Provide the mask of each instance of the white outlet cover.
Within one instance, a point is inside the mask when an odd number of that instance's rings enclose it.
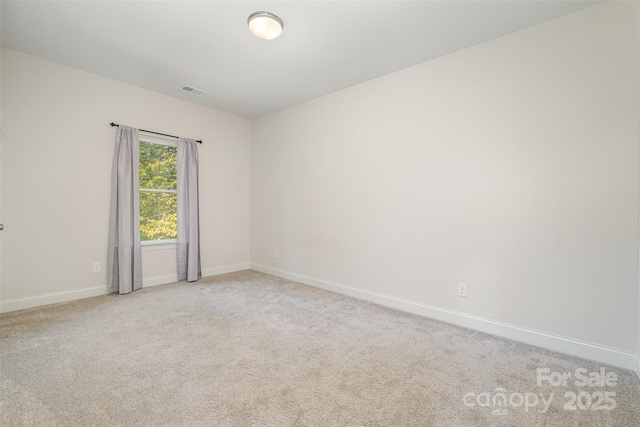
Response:
[[[467,297],[467,285],[465,284],[459,283],[458,286],[458,295],[462,297]]]

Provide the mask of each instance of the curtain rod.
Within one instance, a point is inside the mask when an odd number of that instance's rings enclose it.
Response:
[[[171,135],[157,132],[145,130],[143,129],[139,129],[139,131],[165,136],[175,138],[180,138],[177,136]],[[120,125],[113,122],[111,122],[110,125],[112,127],[119,127]],[[197,140],[195,141],[201,144],[202,144],[203,141],[201,140]]]

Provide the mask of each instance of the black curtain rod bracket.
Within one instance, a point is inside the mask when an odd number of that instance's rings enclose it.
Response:
[[[173,138],[179,138],[178,136],[170,135],[162,133],[141,129],[138,130],[140,131],[153,134],[165,136]],[[120,125],[113,122],[111,122],[110,125],[112,127],[119,127]],[[201,144],[202,144],[203,141],[201,140],[197,140],[195,141]]]

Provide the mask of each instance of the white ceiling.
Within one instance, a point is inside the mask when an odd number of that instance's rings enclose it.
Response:
[[[3,46],[124,82],[250,118],[271,112],[522,29],[595,4],[587,1],[366,1],[135,1],[3,1],[1,5],[1,41]],[[266,10],[278,14],[286,24],[283,34],[273,41],[260,40],[250,33],[246,24],[247,17],[257,10]],[[205,90],[206,94],[197,96],[180,90],[186,84]]]

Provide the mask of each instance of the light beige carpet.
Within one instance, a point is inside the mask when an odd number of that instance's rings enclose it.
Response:
[[[149,288],[126,296],[111,295],[0,315],[0,425],[78,426],[107,425],[135,426],[292,425],[338,426],[345,425],[390,426],[562,426],[585,425],[640,426],[640,386],[633,373],[502,339],[251,271],[212,277],[193,284],[180,283]],[[609,373],[618,376],[614,386],[575,386],[576,368]],[[537,385],[536,368],[549,368],[549,374],[573,373],[566,386]],[[571,392],[577,396],[573,411]]]

